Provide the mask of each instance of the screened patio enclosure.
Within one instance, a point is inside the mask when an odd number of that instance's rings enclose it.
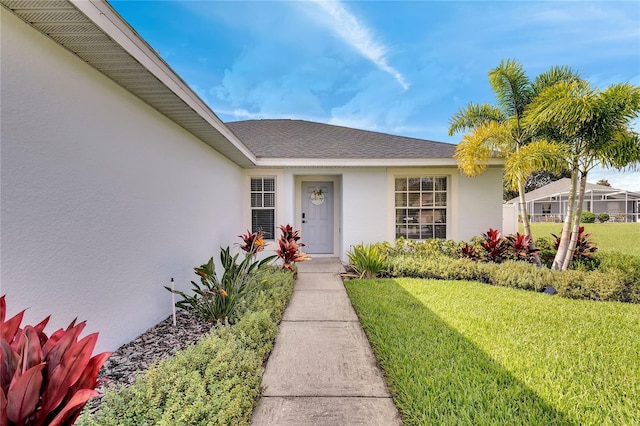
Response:
[[[628,191],[595,184],[587,183],[584,200],[583,211],[589,211],[595,214],[604,213],[609,214],[609,222],[640,222],[640,192]],[[527,211],[532,222],[562,222],[567,210],[571,181],[567,177],[525,194]],[[520,201],[516,198],[508,202],[518,205]]]

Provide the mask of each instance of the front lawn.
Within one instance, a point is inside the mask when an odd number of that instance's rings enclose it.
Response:
[[[390,280],[355,280],[344,283],[387,378],[391,393],[407,425],[442,424],[637,424],[640,408],[640,305],[565,299],[542,294],[463,281],[426,280],[402,278]]]
[[[594,223],[590,224],[582,224],[585,228],[585,232],[591,234],[591,238],[596,244],[599,250],[603,252],[610,252],[615,251],[637,256],[640,256],[640,223]],[[552,233],[560,236],[562,229],[562,223],[532,223],[531,226],[533,235],[535,239],[543,237],[550,237]],[[520,223],[520,232],[523,232],[522,225]]]

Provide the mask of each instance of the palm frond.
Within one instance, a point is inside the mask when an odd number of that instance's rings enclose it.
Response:
[[[620,170],[625,169],[637,171],[640,167],[640,137],[637,133],[629,131],[619,131],[611,138],[598,151],[598,160],[604,168],[614,168]]]
[[[473,177],[481,174],[486,170],[489,160],[497,156],[502,156],[506,154],[504,150],[505,145],[511,138],[510,130],[505,126],[497,122],[493,121],[481,125],[463,136],[463,140],[458,144],[454,153],[454,158],[463,174]]]
[[[547,71],[538,75],[532,85],[532,92],[534,98],[546,88],[561,82],[573,82],[579,80],[580,76],[578,72],[567,66],[554,66]]]
[[[566,167],[567,147],[562,144],[546,140],[537,140],[521,147],[506,158],[504,180],[510,184],[513,189],[517,189],[517,185],[518,181],[525,182],[531,174],[540,170],[548,171],[554,173],[559,173]]]
[[[526,107],[530,102],[533,96],[530,80],[526,75],[522,66],[515,60],[508,59],[501,61],[500,65],[489,72],[489,78],[490,84],[495,94],[502,111],[508,116],[514,116],[521,117]]]
[[[593,118],[595,104],[594,93],[587,82],[583,80],[560,82],[543,90],[530,104],[523,119],[523,125],[535,133],[539,128],[552,127],[566,137],[572,137],[581,131],[583,124]]]
[[[449,121],[449,135],[452,136],[456,133],[464,131],[468,131],[490,121],[503,121],[504,117],[499,109],[488,104],[479,104],[469,103],[466,108],[460,108],[459,111],[452,116]]]
[[[640,87],[632,85],[628,83],[623,83],[610,86],[600,93],[599,101],[600,105],[599,109],[612,119],[617,119],[620,124],[624,126],[631,120],[637,118],[640,112]]]

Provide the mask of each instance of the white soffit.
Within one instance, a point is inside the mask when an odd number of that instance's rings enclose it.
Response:
[[[0,3],[26,22],[78,56],[84,61],[110,78],[131,93],[138,97],[237,164],[244,167],[256,165],[255,157],[190,88],[120,16],[104,0],[0,0]]]

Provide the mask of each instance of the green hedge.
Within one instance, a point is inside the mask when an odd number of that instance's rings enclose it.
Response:
[[[507,261],[501,264],[477,262],[467,259],[457,259],[441,255],[421,256],[405,254],[390,257],[388,267],[391,277],[432,278],[450,280],[471,280],[501,286],[541,292],[548,286],[554,287],[560,296],[569,298],[634,303],[640,303],[640,257],[614,254],[598,255],[599,267],[597,271],[570,270],[566,271],[552,271],[546,268],[538,268],[531,264],[525,262]]]
[[[293,291],[294,279],[290,272],[266,268],[257,273],[253,279],[260,281],[260,289],[247,305],[244,316],[234,325],[217,328],[196,344],[153,366],[131,386],[117,390],[111,389],[106,391],[104,401],[95,415],[83,415],[77,423],[82,425],[249,425],[253,408],[259,396],[263,364],[271,350],[278,331],[277,325]]]
[[[581,218],[580,222],[583,223],[595,223],[596,217],[597,216],[593,213],[589,211],[585,211],[581,213]]]

